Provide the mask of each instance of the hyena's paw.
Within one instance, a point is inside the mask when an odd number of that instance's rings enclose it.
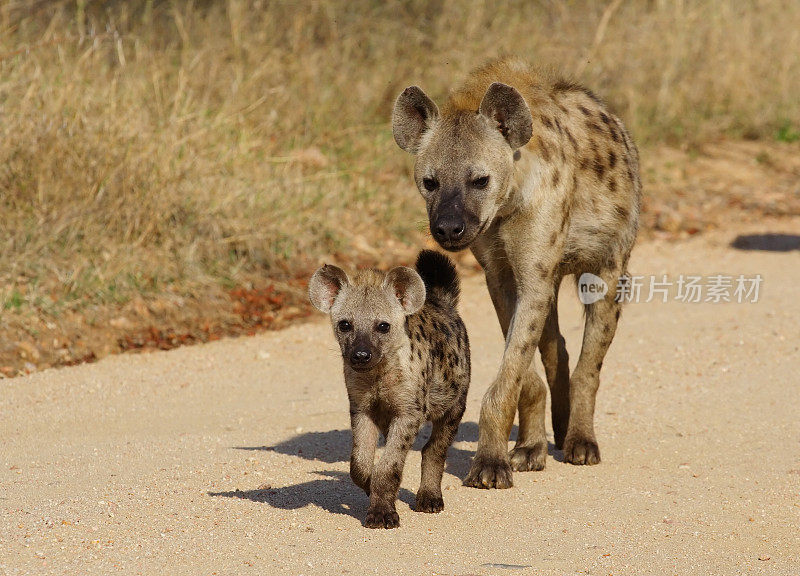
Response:
[[[473,461],[472,466],[466,478],[463,482],[464,486],[486,489],[495,488],[504,489],[513,487],[512,470],[509,461],[505,458],[487,458],[476,456]]]
[[[541,441],[531,446],[521,446],[513,448],[509,453],[509,458],[512,469],[516,471],[539,471],[544,469],[547,455],[547,445],[546,441]]]
[[[385,528],[387,529],[399,527],[399,516],[394,508],[395,507],[381,506],[375,506],[368,509],[364,525],[369,528]]]
[[[599,464],[601,460],[599,448],[597,442],[592,438],[588,438],[581,435],[568,435],[564,442],[563,452],[564,454],[564,461],[576,465],[592,465]]]
[[[415,501],[415,510],[419,512],[432,513],[436,513],[441,512],[444,508],[444,502],[441,493],[435,494],[436,493],[426,492],[421,490],[417,493]]]

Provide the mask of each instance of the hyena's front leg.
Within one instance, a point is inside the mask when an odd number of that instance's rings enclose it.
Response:
[[[370,502],[364,526],[371,528],[394,528],[399,526],[399,517],[395,509],[395,505],[407,454],[415,439],[420,427],[420,418],[416,416],[400,416],[393,419],[389,426],[384,452],[375,466],[370,485]]]
[[[511,468],[507,451],[507,444],[519,400],[523,382],[526,378],[542,329],[546,315],[538,311],[548,309],[549,300],[520,300],[506,340],[506,346],[499,374],[484,396],[480,413],[478,447],[470,471],[464,481],[465,485],[480,488],[509,488],[513,485]],[[525,384],[537,382],[531,378]],[[544,288],[545,299],[548,291]],[[540,387],[542,380],[537,377]]]
[[[551,394],[552,421],[556,446],[560,449],[563,445],[567,430],[569,418],[569,360],[564,339],[560,333],[558,322],[558,293],[562,277],[557,273],[553,285],[553,296],[539,342],[539,348]],[[545,428],[545,402],[546,392],[545,385],[532,364],[523,383],[519,403],[519,430],[517,442],[510,454],[512,468],[517,471],[544,470],[547,452],[547,444]]]
[[[517,440],[514,447],[509,453],[510,464],[514,471],[539,471],[545,468],[547,452],[547,441],[545,427],[545,412],[546,390],[545,384],[532,363],[523,377],[518,404],[519,422],[519,428]]]
[[[507,451],[507,443],[517,406],[522,399],[521,438],[519,454],[514,453],[515,461],[520,469],[537,468],[547,450],[544,432],[544,386],[531,364],[546,321],[553,296],[553,280],[562,251],[568,220],[567,202],[543,205],[537,215],[537,221],[531,222],[528,215],[521,215],[515,219],[505,221],[498,236],[502,243],[504,253],[500,254],[493,246],[482,253],[480,245],[475,251],[481,263],[487,262],[487,271],[500,260],[505,260],[513,271],[513,283],[501,282],[500,293],[506,295],[504,299],[497,299],[493,294],[493,300],[513,305],[513,313],[506,332],[506,343],[499,374],[484,396],[479,423],[479,438],[477,452],[464,484],[480,488],[508,488],[513,485],[511,467]],[[554,222],[562,222],[557,232],[548,233]],[[520,396],[524,385],[526,395]],[[498,310],[502,325],[504,320]]]
[[[533,356],[543,328],[552,293],[552,287],[547,268],[540,264],[541,270],[536,276],[528,276],[522,281],[518,281],[518,298],[515,312],[507,333],[505,350],[499,374],[484,396],[480,415],[478,448],[471,469],[464,482],[465,485],[481,488],[508,488],[513,486],[511,468],[507,452],[507,443],[524,382],[527,393],[531,394],[530,402],[525,402],[523,409],[542,412],[538,423],[534,422],[522,431],[543,437],[543,385],[539,377],[529,373]],[[539,390],[532,390],[531,386],[536,386]]]
[[[352,438],[353,442],[350,461],[350,475],[354,483],[365,491],[369,496],[370,492],[370,483],[374,462],[374,456],[376,448],[378,435],[378,428],[369,416],[359,411],[351,411]]]
[[[574,464],[596,464],[600,462],[600,452],[595,436],[593,422],[596,395],[599,385],[599,374],[605,356],[614,337],[621,308],[621,304],[615,301],[619,271],[605,271],[598,274],[610,286],[605,298],[587,306],[583,341],[580,355],[575,369],[570,380],[569,393],[570,414],[568,428],[563,448],[565,461]]]
[[[568,427],[570,410],[569,395],[569,358],[564,339],[560,332],[558,320],[558,294],[561,278],[556,278],[554,285],[554,297],[539,344],[541,356],[551,395],[551,404],[552,422],[555,444],[558,449],[562,449]]]
[[[531,362],[521,381],[518,405],[520,425],[516,446],[509,453],[511,469],[519,471],[542,470],[546,464],[547,444],[544,421],[546,392],[544,385]],[[495,245],[491,252],[492,259],[485,258],[485,254],[479,253],[481,257],[481,264],[485,271],[487,286],[497,314],[504,337],[507,337],[511,319],[517,304],[516,281],[506,254]],[[491,243],[495,244],[497,240],[492,238]]]
[[[430,438],[422,450],[421,480],[420,487],[416,496],[415,509],[421,512],[436,513],[444,509],[444,504],[441,489],[441,485],[446,459],[447,452],[454,439],[461,421],[466,404],[466,389],[463,395],[452,408],[439,419],[433,422],[433,426]]]

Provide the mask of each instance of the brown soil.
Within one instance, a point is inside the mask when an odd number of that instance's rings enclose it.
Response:
[[[56,318],[43,313],[26,317],[4,309],[0,322],[4,337],[0,345],[0,378],[16,376],[55,366],[65,366],[94,361],[110,354],[131,351],[163,350],[229,336],[248,335],[267,330],[276,330],[306,318],[312,312],[306,296],[307,279],[317,263],[303,262],[290,273],[291,280],[279,282],[253,276],[248,285],[228,290],[207,288],[190,297],[178,296],[136,299],[123,305],[109,305],[65,313]],[[780,218],[800,215],[800,147],[796,144],[744,141],[720,141],[695,149],[662,147],[642,152],[645,200],[640,237],[672,239],[683,238],[718,228],[756,222],[765,217]],[[352,254],[331,254],[331,261],[348,266],[377,265],[383,267],[412,261],[418,247],[431,242],[421,235],[414,244],[393,243],[378,252],[365,238],[352,244],[357,248]],[[458,255],[463,268],[478,270],[477,265],[468,253]]]

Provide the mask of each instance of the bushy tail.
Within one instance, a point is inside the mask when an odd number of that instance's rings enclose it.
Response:
[[[416,263],[416,269],[420,275],[425,285],[427,294],[426,299],[445,305],[456,307],[460,293],[460,282],[455,266],[446,255],[432,250],[422,250],[418,256]]]

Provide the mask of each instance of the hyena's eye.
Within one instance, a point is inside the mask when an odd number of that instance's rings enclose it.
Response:
[[[342,332],[348,332],[352,330],[352,325],[349,321],[345,320],[342,320],[337,323],[338,329]]]
[[[434,178],[423,178],[423,185],[427,191],[431,192],[435,190],[439,187],[439,181]]]
[[[481,189],[485,188],[488,184],[489,180],[489,176],[481,176],[483,177],[476,178],[472,180],[471,184],[474,188]]]
[[[381,322],[376,326],[376,330],[381,333],[388,333],[390,330],[390,324],[386,322]]]

